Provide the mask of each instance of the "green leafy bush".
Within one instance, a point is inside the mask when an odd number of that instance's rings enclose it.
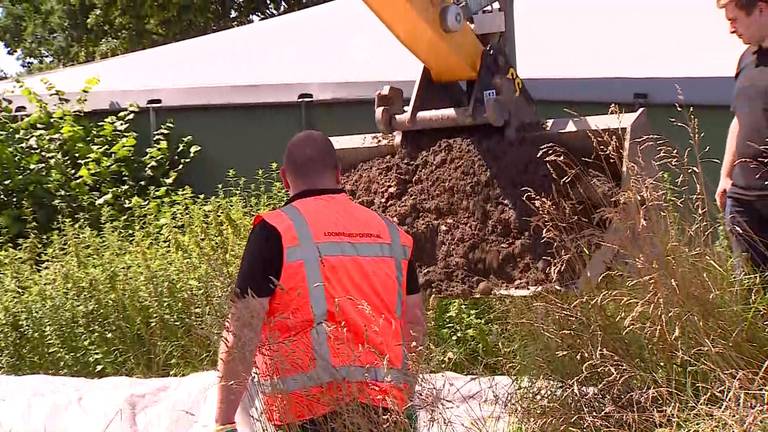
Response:
[[[429,308],[429,355],[422,366],[429,372],[441,372],[446,370],[469,375],[515,375],[522,362],[517,358],[521,344],[516,333],[510,331],[511,321],[508,315],[511,300],[503,299],[488,299],[479,298],[470,300],[450,299],[434,299]]]
[[[154,205],[132,211],[132,223],[109,222],[96,231],[82,222],[64,222],[60,229],[49,234],[44,246],[37,235],[21,240],[19,247],[0,248],[0,372],[7,374],[41,373],[93,377],[124,375],[145,377],[187,374],[215,367],[219,337],[242,252],[255,213],[281,205],[286,197],[273,166],[271,170],[259,171],[254,185],[246,187],[243,182],[235,182],[210,199],[183,192],[169,198],[152,200]]]
[[[48,233],[62,221],[76,219],[95,227],[105,214],[118,217],[130,209],[146,205],[148,199],[164,196],[179,185],[179,175],[199,150],[188,136],[175,141],[171,139],[172,121],[165,122],[154,132],[151,142],[143,155],[139,155],[137,148],[138,135],[133,129],[132,122],[138,109],[135,105],[95,123],[83,113],[87,95],[98,82],[90,79],[77,100],[71,101],[50,82],[45,82],[54,102],[48,103],[38,94],[19,81],[20,91],[35,108],[33,112],[23,117],[13,113],[13,105],[0,101],[0,230],[0,239],[11,240],[26,236],[31,232]]]

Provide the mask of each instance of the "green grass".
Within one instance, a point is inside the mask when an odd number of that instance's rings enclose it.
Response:
[[[433,298],[428,308],[429,332],[429,355],[424,358],[422,366],[427,372],[451,371],[469,375],[518,375],[523,373],[525,363],[524,342],[520,334],[512,330],[514,325],[514,317],[508,315],[511,309],[522,304],[526,300],[497,298],[478,298],[466,300]]]
[[[143,210],[132,216],[130,221],[122,220],[107,223],[98,231],[77,223],[66,224],[61,230],[44,239],[34,238],[24,241],[19,248],[5,247],[0,252],[0,371],[5,374],[42,373],[94,377],[115,375],[152,376],[182,375],[215,367],[220,332],[251,221],[256,212],[275,206],[284,199],[284,192],[278,188],[272,192],[237,189],[225,191],[211,199],[186,195],[172,204]]]
[[[612,243],[621,251],[611,270],[598,284],[578,293],[548,293],[528,298],[459,300],[429,299],[429,345],[419,357],[420,369],[426,372],[450,371],[475,375],[511,375],[529,378],[542,385],[521,389],[514,415],[526,430],[768,431],[768,297],[761,277],[732,275],[733,258],[723,236],[721,221],[698,182],[700,170],[685,163],[690,157],[659,141],[667,173],[650,179],[637,177],[616,200],[636,212],[607,211],[606,216],[622,223],[626,233]],[[285,197],[272,171],[262,175],[251,189],[237,184],[213,198],[202,198],[181,194],[173,201],[153,202],[149,208],[96,230],[71,221],[48,238],[32,238],[0,250],[0,372],[6,374],[42,373],[94,377],[115,375],[150,376],[182,375],[215,367],[220,330],[253,214],[279,205]],[[597,247],[593,223],[566,209],[567,196],[532,201],[541,212],[537,223],[561,253],[552,271],[569,271]]]

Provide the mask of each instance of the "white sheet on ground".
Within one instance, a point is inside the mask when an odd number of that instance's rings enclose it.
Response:
[[[91,379],[37,375],[21,376],[0,376],[0,432],[76,432],[91,431],[108,432],[211,431],[216,397],[216,372],[209,371],[178,378],[143,379],[123,377]],[[419,410],[419,431],[463,431],[467,430],[506,431],[510,429],[508,404],[514,392],[514,381],[507,377],[472,377],[448,373],[421,376],[417,390]],[[261,426],[264,422],[251,420],[249,412],[258,412],[258,407],[246,395],[238,413],[238,427],[241,432],[253,432],[271,429]]]

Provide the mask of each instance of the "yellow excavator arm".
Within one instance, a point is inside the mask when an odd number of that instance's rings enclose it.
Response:
[[[543,122],[537,116],[534,102],[510,60],[510,51],[514,49],[513,33],[507,31],[513,11],[513,0],[464,0],[460,2],[448,0],[362,0],[379,19],[424,65],[424,70],[415,83],[408,108],[404,106],[405,94],[401,89],[388,85],[375,95],[375,119],[377,127],[383,133],[403,132],[400,136],[400,144],[416,136],[412,132],[425,129],[453,128],[487,124],[505,128],[505,136],[510,141],[515,141],[519,134],[541,130]],[[498,2],[500,8],[478,13]],[[472,84],[463,85],[462,81],[468,81]]]
[[[372,11],[399,40],[407,48],[430,70],[433,81],[441,83],[476,79],[480,68],[483,47],[469,24],[465,22],[459,31],[451,33],[446,32],[441,28],[440,11],[443,6],[451,2],[439,0],[363,0]]]

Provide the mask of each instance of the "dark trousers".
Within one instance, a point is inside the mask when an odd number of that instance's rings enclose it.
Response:
[[[276,428],[281,432],[375,432],[416,432],[416,413],[408,409],[405,414],[399,413],[383,408],[361,403],[357,403],[316,418],[297,424],[286,425]]]
[[[752,269],[761,273],[768,271],[768,200],[747,200],[738,198],[728,197],[726,203],[726,226],[730,236],[732,247],[735,253],[746,258]],[[738,268],[740,273],[744,268]]]

